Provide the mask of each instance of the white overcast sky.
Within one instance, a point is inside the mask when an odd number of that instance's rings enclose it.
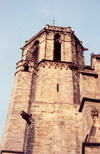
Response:
[[[21,58],[21,52],[20,47],[24,46],[25,41],[29,39],[33,36],[39,31],[43,28],[44,28],[46,24],[53,25],[53,20],[55,17],[55,26],[59,26],[66,27],[70,26],[75,33],[78,38],[83,42],[83,46],[89,49],[88,51],[85,51],[85,59],[86,65],[90,65],[90,54],[92,53],[99,54],[100,52],[100,48],[99,50],[100,44],[100,0],[0,0],[0,141],[1,141],[2,136],[6,117],[9,103],[12,89],[14,80],[14,76],[16,65],[16,64]]]

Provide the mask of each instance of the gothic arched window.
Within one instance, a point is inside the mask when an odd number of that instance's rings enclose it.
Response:
[[[32,46],[28,49],[26,56],[26,60],[31,61],[37,62],[38,61],[39,47],[39,41],[37,39]]]
[[[39,52],[38,54],[39,50],[39,41],[36,41],[33,46],[32,61],[37,62],[38,60],[38,56]]]
[[[58,40],[57,40],[54,45],[54,60],[61,60],[61,45]]]
[[[24,68],[24,71],[29,71],[29,67],[27,63]]]
[[[61,43],[59,41],[60,36],[59,33],[56,33],[54,39],[54,60],[59,60],[60,62],[61,58]]]

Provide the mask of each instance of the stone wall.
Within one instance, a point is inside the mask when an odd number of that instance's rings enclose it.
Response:
[[[20,114],[23,109],[27,114],[29,111],[29,110],[31,103],[31,89],[33,86],[33,90],[35,86],[34,79],[35,81],[35,74],[33,80],[33,74],[32,72],[21,70],[24,68],[23,63],[24,62],[19,62],[17,69],[18,72],[17,73],[16,71],[14,84],[12,92],[11,99],[9,106],[7,117],[4,130],[3,136],[1,144],[1,149],[4,150],[20,151],[24,151],[26,139],[27,128],[26,121],[23,119],[22,118]],[[34,96],[33,94],[33,98],[34,100]],[[31,86],[32,84],[32,87]]]
[[[64,154],[68,153],[75,154],[81,154],[82,138],[82,134],[80,118],[81,117],[81,113],[79,113],[74,109],[73,105],[61,102],[58,103],[58,102],[51,103],[47,102],[33,102],[32,105],[31,110],[32,116],[34,120],[33,124],[30,126],[29,127],[28,140],[27,144],[27,148],[26,153],[29,154],[38,153],[51,154],[56,153],[54,154],[59,154],[63,153]]]
[[[36,41],[39,41],[39,45],[38,62],[39,62],[44,59],[50,60],[54,60],[54,46],[55,42],[54,38],[57,33],[60,36],[59,39],[56,39],[60,42],[61,46],[61,61],[77,63],[83,65],[84,63],[84,57],[83,55],[84,49],[80,43],[80,41],[76,38],[74,34],[73,35],[71,29],[66,29],[66,31],[61,31],[56,30],[55,32],[52,28],[50,29],[51,28],[47,29],[43,29],[43,31],[37,37],[37,34],[35,38],[35,35],[33,38],[26,42],[25,46],[21,49],[23,49],[23,52],[22,59],[25,60],[27,59],[27,52],[30,52],[31,54],[35,51],[33,49]],[[77,50],[75,47],[75,42],[77,42]]]
[[[37,76],[36,93],[35,101],[52,102],[52,103],[57,102],[63,102],[73,104],[73,86],[72,75],[72,71],[68,68],[68,64],[65,64],[65,67],[63,63],[62,67],[61,64],[58,62],[56,63],[48,61],[46,61],[39,64],[39,70]],[[58,86],[58,91],[57,88],[57,84]]]
[[[10,103],[6,122],[3,136],[1,146],[2,153],[6,153],[5,150],[9,153],[19,153],[24,152],[28,154],[38,153],[41,154],[83,154],[81,150],[87,154],[93,153],[94,154],[99,151],[99,147],[95,147],[87,146],[87,136],[91,130],[91,126],[93,126],[93,131],[88,140],[88,144],[93,142],[97,144],[100,142],[100,115],[95,117],[95,124],[91,116],[91,111],[94,106],[100,112],[100,55],[96,55],[92,54],[91,66],[84,65],[84,58],[83,53],[85,49],[70,27],[65,28],[63,27],[56,27],[48,25],[28,41],[26,42],[24,47],[22,47],[22,60],[17,63],[17,67],[15,75],[15,79]],[[61,57],[55,60],[54,57],[55,43],[57,40],[61,47]],[[26,123],[28,122],[19,115],[22,110],[26,112],[30,118],[31,113],[32,115],[30,119],[30,124]],[[86,145],[84,150],[83,145]]]

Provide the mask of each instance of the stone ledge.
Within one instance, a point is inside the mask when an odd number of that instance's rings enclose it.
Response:
[[[55,69],[59,67],[60,69],[65,68],[66,68],[67,71],[68,69],[69,64],[72,64],[72,62],[56,61],[54,60],[48,60],[44,59],[42,60],[38,63],[39,68],[40,67],[43,67],[48,66],[48,68],[54,67]]]
[[[94,147],[95,146],[97,146],[95,147],[100,146],[100,143],[89,143],[83,142],[82,145],[82,154],[85,154],[85,147],[89,147],[93,146]]]
[[[84,69],[88,71],[89,70],[93,71],[94,70],[91,66],[85,65],[74,64],[70,64],[72,65],[69,65],[70,69],[83,70],[84,70]]]
[[[1,154],[9,153],[10,154],[14,153],[19,154],[24,154],[26,152],[19,151],[15,151],[5,150],[1,150]]]
[[[81,75],[93,76],[96,78],[98,78],[98,74],[91,72],[81,71],[79,72],[83,74]]]
[[[96,99],[92,98],[83,97],[79,110],[79,112],[83,112],[82,111],[85,101],[93,102],[100,103],[100,99]]]

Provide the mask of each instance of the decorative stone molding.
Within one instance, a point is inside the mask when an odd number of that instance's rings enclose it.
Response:
[[[67,71],[69,66],[69,65],[70,64],[61,62],[53,61],[41,61],[38,65],[38,67],[44,67],[42,68],[47,67],[49,68],[54,67],[56,70],[58,68],[63,69],[64,67]]]
[[[23,60],[22,60],[17,63],[16,72],[15,74],[19,72],[20,71],[25,71],[25,67],[27,64],[29,68],[28,72],[29,72],[33,73],[34,71],[35,75],[38,70],[38,67],[36,63],[31,61]]]
[[[97,118],[99,113],[98,108],[97,110],[94,106],[91,110],[91,115],[93,120],[96,115]]]
[[[62,27],[54,26],[46,25],[45,29],[46,27],[46,30],[49,30],[60,31],[65,32],[71,32],[71,27]]]
[[[85,70],[89,71],[92,71],[92,73],[94,69],[92,68],[91,67],[91,66],[84,65],[74,64],[75,63],[69,65],[70,69],[72,69],[81,70],[79,71],[83,70],[87,71]]]

